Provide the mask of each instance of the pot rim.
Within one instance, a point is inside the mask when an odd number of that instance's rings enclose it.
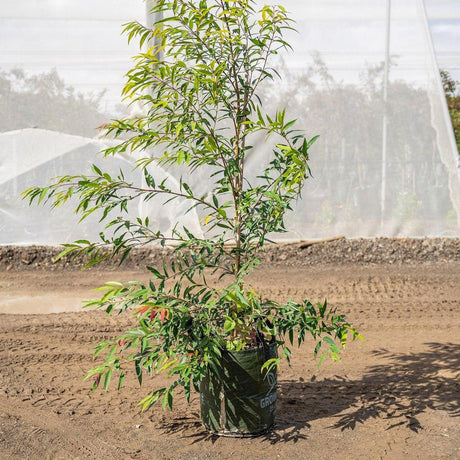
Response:
[[[224,348],[220,348],[223,353],[240,354],[252,352],[257,352],[262,350],[263,352],[265,346],[261,345],[256,346],[258,347],[247,348],[249,349],[237,350],[229,350]],[[276,341],[271,341],[273,342],[268,342],[266,346],[269,347],[279,346]]]

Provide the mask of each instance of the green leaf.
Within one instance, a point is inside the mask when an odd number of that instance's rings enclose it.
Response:
[[[108,391],[108,387],[111,379],[112,373],[112,369],[110,369],[106,372],[104,382],[104,390]]]
[[[224,323],[224,330],[225,332],[229,332],[233,330],[236,326],[236,322],[232,319],[228,317],[227,317]]]
[[[168,391],[163,395],[161,404],[163,408],[164,410],[168,404],[169,406],[170,396],[170,392]],[[170,407],[171,409],[171,406]]]
[[[139,360],[135,360],[134,365],[135,363],[135,367],[136,375],[140,386],[141,384],[142,386],[142,368]]]
[[[320,368],[321,365],[327,355],[326,351],[325,353],[322,354],[318,362],[317,368]]]
[[[269,372],[276,367],[279,367],[280,359],[278,358],[271,358],[264,363],[261,368],[261,372],[264,372],[262,371],[267,370],[267,374]]]
[[[58,254],[53,261],[54,262],[56,262],[67,255],[73,252],[78,248],[74,247],[70,247],[63,251]]]
[[[177,359],[175,359],[168,362],[159,369],[160,371],[164,371],[168,369],[177,363]]]
[[[292,120],[287,123],[283,126],[283,130],[286,131],[291,127],[298,121],[294,119],[295,120]]]
[[[120,374],[118,384],[118,390],[120,390],[122,388],[125,375],[125,373],[123,370]]]
[[[316,345],[314,351],[314,356],[316,357],[322,345],[322,341],[319,341]]]
[[[336,347],[336,343],[335,342],[331,337],[327,336],[323,338],[323,340],[330,345]]]
[[[309,148],[318,140],[320,136],[318,135],[314,136],[309,142],[308,140],[307,147]]]
[[[161,274],[158,270],[153,267],[149,266],[145,267],[157,278],[160,279],[164,279],[164,275]]]

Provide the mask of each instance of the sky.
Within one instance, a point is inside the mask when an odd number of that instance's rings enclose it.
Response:
[[[445,69],[451,72],[455,79],[460,80],[460,2],[456,0],[425,0],[425,2],[429,24],[437,59],[438,64],[440,68]]]
[[[128,47],[125,37],[120,36],[121,24],[131,20],[144,20],[146,7],[141,0],[0,0],[0,69],[7,70],[18,66],[30,73],[44,72],[55,68],[68,84],[83,92],[97,92],[107,89],[103,108],[111,109],[120,99],[123,76],[130,66],[130,57],[138,51],[135,46]],[[291,37],[295,46],[295,53],[286,57],[287,65],[298,70],[305,68],[313,50],[319,51],[330,68],[341,80],[356,78],[358,69],[384,60],[386,0],[282,0],[283,5],[294,12],[300,34]],[[456,80],[460,80],[460,0],[425,0],[425,10],[422,0],[392,0],[392,18],[390,50],[397,64],[391,76],[418,82],[431,66],[427,36],[431,35],[435,52],[435,58],[440,68],[447,70]],[[429,28],[425,29],[423,19],[426,10]]]

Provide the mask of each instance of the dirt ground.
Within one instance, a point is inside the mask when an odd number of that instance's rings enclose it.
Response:
[[[83,380],[84,373],[95,365],[91,350],[95,342],[114,336],[133,320],[129,315],[109,317],[100,312],[78,311],[82,300],[96,296],[91,289],[109,280],[125,280],[147,278],[142,271],[0,270],[0,460],[25,459],[188,459],[288,459],[297,460],[332,459],[460,459],[460,262],[456,259],[394,264],[331,263],[302,266],[264,263],[252,277],[252,284],[266,296],[280,300],[289,298],[319,301],[324,299],[344,312],[366,338],[366,342],[354,342],[349,345],[340,363],[325,362],[318,371],[310,343],[295,351],[292,367],[283,366],[280,372],[276,427],[270,434],[254,439],[220,438],[208,435],[200,423],[198,394],[194,395],[190,406],[180,394],[171,413],[157,406],[142,415],[136,404],[150,388],[161,384],[163,376],[156,376],[140,390],[134,378],[127,378],[125,389],[90,392],[91,383]]]

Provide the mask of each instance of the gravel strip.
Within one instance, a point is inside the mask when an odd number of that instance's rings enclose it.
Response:
[[[259,257],[262,263],[284,266],[307,266],[335,264],[410,264],[452,262],[460,262],[460,238],[422,238],[418,239],[402,238],[349,239],[338,238],[331,241],[313,242],[302,242],[273,245],[268,245],[265,250]],[[53,261],[62,248],[49,246],[0,246],[0,271],[9,270],[19,271],[40,269],[44,270],[81,269],[84,264],[83,260],[66,257],[55,263]],[[147,265],[156,266],[171,256],[172,250],[155,247],[134,249],[123,263],[122,269],[142,269]],[[117,259],[109,259],[88,270],[103,269],[116,269],[120,266]]]

